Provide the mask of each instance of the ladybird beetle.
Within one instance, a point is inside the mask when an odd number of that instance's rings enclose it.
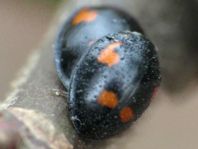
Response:
[[[73,125],[79,135],[87,138],[96,139],[100,139],[108,137],[118,133],[125,129],[140,116],[148,106],[154,93],[159,85],[161,80],[157,53],[154,46],[144,35],[143,31],[137,22],[128,14],[121,10],[110,7],[89,7],[81,9],[71,16],[67,22],[63,26],[56,41],[55,52],[55,60],[58,76],[68,92],[68,106],[70,118]]]

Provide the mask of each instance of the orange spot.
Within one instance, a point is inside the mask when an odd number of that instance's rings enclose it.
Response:
[[[120,42],[115,42],[117,43],[113,43],[109,45],[104,49],[102,50],[98,58],[98,61],[102,63],[107,64],[110,68],[113,64],[114,65],[118,63],[120,58],[118,54],[119,53],[117,53],[113,50],[123,44]]]
[[[125,123],[130,121],[130,120],[134,118],[134,114],[133,110],[129,107],[124,107],[120,112],[120,114],[119,114],[121,122]]]
[[[77,15],[76,15],[72,21],[72,24],[75,25],[76,25],[82,22],[90,22],[96,19],[97,15],[97,12],[92,10],[86,9],[81,10]]]
[[[114,108],[118,105],[118,100],[117,96],[114,92],[110,91],[103,91],[100,95],[97,101],[100,105],[113,109]]]

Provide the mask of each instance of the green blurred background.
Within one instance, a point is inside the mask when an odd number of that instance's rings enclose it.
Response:
[[[61,0],[0,0],[0,69],[1,67],[0,74],[0,99],[4,98],[10,89],[10,82],[15,78],[18,71],[23,65],[26,61],[28,56],[34,49],[38,47],[47,31],[50,24]]]

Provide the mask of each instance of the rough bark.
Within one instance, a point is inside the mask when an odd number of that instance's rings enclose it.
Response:
[[[49,32],[41,47],[32,54],[26,66],[20,71],[18,79],[12,83],[14,89],[5,101],[1,104],[0,129],[0,149],[13,148],[27,148],[38,149],[42,148],[51,149],[69,149],[73,148],[80,149],[91,149],[95,148],[112,149],[122,148],[127,149],[131,148],[131,139],[135,137],[134,130],[130,129],[126,132],[107,140],[96,141],[84,140],[76,135],[67,115],[67,102],[65,98],[58,95],[58,90],[64,90],[59,81],[56,74],[53,57],[53,46],[55,37],[61,25],[76,8],[89,5],[102,5],[107,4],[122,8],[134,15],[143,27],[149,37],[157,46],[159,50],[161,64],[164,81],[161,90],[165,90],[169,89],[173,91],[177,91],[187,85],[194,78],[197,71],[197,61],[196,56],[198,53],[194,49],[198,47],[196,42],[198,34],[194,32],[197,30],[197,1],[167,0],[110,0],[106,1],[100,0],[70,0],[61,7]],[[182,69],[191,58],[190,66],[186,67],[185,73]],[[176,82],[168,81],[174,79]],[[161,94],[156,97],[161,98]],[[179,86],[176,84],[180,82]],[[123,141],[117,141],[121,139]]]

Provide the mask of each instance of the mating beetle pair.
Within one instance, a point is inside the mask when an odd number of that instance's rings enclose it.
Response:
[[[126,128],[141,115],[148,106],[153,95],[160,82],[160,78],[159,63],[156,51],[154,46],[144,35],[143,31],[137,22],[128,14],[121,10],[109,7],[87,7],[78,11],[64,24],[56,41],[55,54],[55,59],[58,76],[68,92],[68,103],[70,118],[75,128],[79,134],[88,138],[97,139],[105,138],[115,134]]]

